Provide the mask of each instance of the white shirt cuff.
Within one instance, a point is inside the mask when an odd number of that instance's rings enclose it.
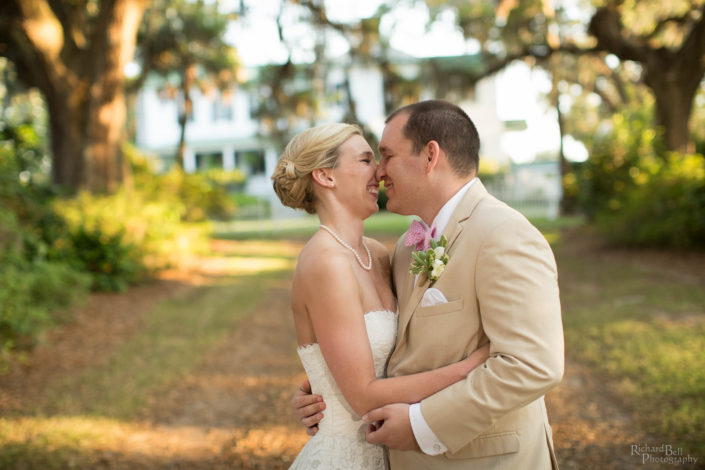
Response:
[[[438,455],[448,451],[447,447],[440,441],[428,425],[423,416],[420,409],[420,403],[410,404],[409,411],[409,416],[412,429],[414,436],[422,451],[428,455]]]

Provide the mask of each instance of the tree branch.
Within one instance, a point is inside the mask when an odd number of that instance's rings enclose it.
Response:
[[[324,6],[316,5],[312,0],[299,0],[298,4],[308,9],[314,16],[314,20],[320,24],[332,27],[334,29],[344,34],[347,34],[354,31],[354,28],[348,25],[331,21],[327,16]]]
[[[0,7],[0,55],[5,56],[15,64],[19,79],[29,86],[36,86],[45,94],[52,92],[50,71],[59,68],[60,60],[59,56],[62,44],[61,27],[46,3],[42,1],[9,0],[2,3]]]
[[[492,54],[484,54],[483,62],[490,64],[484,67],[482,72],[476,78],[478,81],[483,78],[487,77],[501,70],[514,61],[521,60],[531,57],[541,60],[545,60],[557,53],[566,53],[575,56],[590,55],[605,51],[601,47],[583,48],[573,43],[565,43],[555,47],[551,47],[547,45],[540,47],[533,45],[526,46],[519,51],[500,58]]]
[[[690,12],[680,17],[670,17],[661,19],[656,25],[653,30],[649,34],[642,36],[644,42],[654,38],[667,24],[671,23],[675,23],[684,24],[688,21]]]
[[[624,36],[622,32],[623,28],[620,15],[615,6],[609,6],[598,9],[591,19],[588,28],[588,33],[597,39],[597,48],[611,53],[623,60],[630,60],[643,63],[647,61],[650,50],[636,41]]]
[[[59,0],[46,0],[49,6],[63,27],[66,46],[69,50],[69,54],[73,54],[77,50],[86,46],[86,38],[85,33],[79,25],[85,20],[85,1],[68,2]],[[69,3],[74,5],[72,8]]]
[[[700,18],[694,25],[690,32],[684,41],[682,47],[678,53],[678,57],[683,64],[687,67],[692,67],[695,69],[693,76],[698,78],[698,84],[705,73],[705,3],[700,7]]]

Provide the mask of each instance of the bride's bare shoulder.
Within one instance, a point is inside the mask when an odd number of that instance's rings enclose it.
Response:
[[[350,268],[350,263],[346,253],[342,251],[337,243],[333,240],[329,240],[325,237],[314,236],[309,240],[300,253],[297,262],[295,278],[302,278],[315,281],[330,278],[337,279],[352,272]]]
[[[389,258],[390,252],[388,248],[380,241],[374,238],[369,237],[365,237],[364,239],[374,257],[377,258]]]

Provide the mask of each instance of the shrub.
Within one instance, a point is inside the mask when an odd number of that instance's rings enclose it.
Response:
[[[650,159],[657,155],[665,155],[662,151],[659,136],[651,127],[651,116],[648,109],[638,109],[634,111],[626,110],[611,117],[611,132],[595,136],[591,144],[589,159],[581,165],[577,175],[579,181],[578,200],[580,207],[590,219],[594,219],[597,213],[617,204],[635,184],[631,174],[634,167],[639,166],[642,159]]]
[[[91,274],[93,281],[93,289],[103,291],[125,291],[129,283],[136,281],[143,268],[137,248],[130,243],[125,241],[125,230],[112,234],[104,233],[100,227],[90,229],[83,225],[79,225],[71,234],[70,238],[71,242],[72,262],[79,269]]]
[[[68,307],[87,293],[89,277],[68,265],[52,259],[56,248],[66,236],[65,224],[47,203],[56,195],[46,183],[37,160],[42,158],[37,136],[32,126],[24,123],[14,127],[6,121],[0,132],[0,369],[6,368],[9,353],[13,350],[30,347],[36,343],[41,333],[48,327],[67,318]]]
[[[611,240],[625,244],[683,248],[705,248],[705,157],[701,155],[685,155],[672,153],[665,159],[656,157],[641,159],[639,163],[629,170],[633,183],[629,185],[620,199],[613,199],[610,205],[597,213],[595,220],[600,231]]]
[[[128,283],[136,281],[150,270],[162,268],[178,263],[181,258],[205,249],[210,228],[209,223],[187,224],[181,221],[185,210],[184,205],[166,195],[165,200],[152,199],[142,191],[132,189],[123,189],[111,195],[94,195],[83,191],[74,198],[57,200],[54,205],[67,223],[70,236],[68,255],[74,264],[88,269],[94,276],[94,287],[124,289]]]
[[[269,201],[264,198],[243,193],[231,193],[230,198],[237,208],[235,218],[239,220],[253,220],[267,218],[271,217],[271,206]]]
[[[35,255],[29,256],[23,241],[34,237],[25,231],[14,213],[0,206],[0,287],[0,357],[0,370],[4,368],[10,351],[17,348],[23,349],[34,345],[43,330],[59,321],[66,320],[66,309],[87,292],[89,277],[65,264],[50,261]]]
[[[612,116],[608,132],[596,135],[590,143],[590,158],[563,180],[570,196],[577,196],[578,205],[605,237],[614,242],[627,245],[656,246],[666,248],[693,248],[705,246],[705,167],[703,154],[685,155],[666,151],[660,134],[651,127],[652,109],[647,104],[632,109],[626,109]]]

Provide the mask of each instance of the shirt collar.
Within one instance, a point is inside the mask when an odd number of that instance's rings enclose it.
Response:
[[[464,196],[472,185],[478,178],[475,177],[458,190],[442,207],[434,219],[431,226],[436,228],[436,238],[439,238],[447,226],[450,219]]]

